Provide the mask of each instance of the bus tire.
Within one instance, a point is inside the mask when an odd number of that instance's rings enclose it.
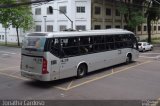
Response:
[[[128,54],[126,60],[126,64],[128,64],[132,62],[132,55],[130,54]]]
[[[77,78],[80,78],[84,77],[87,73],[87,65],[85,64],[80,64],[77,70]]]
[[[145,48],[143,48],[142,52],[145,52]]]

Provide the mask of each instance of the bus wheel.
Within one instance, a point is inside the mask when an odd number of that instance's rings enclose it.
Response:
[[[126,64],[127,64],[131,63],[132,59],[132,55],[130,54],[128,54],[126,60]]]
[[[81,78],[85,76],[87,72],[87,66],[84,64],[82,64],[78,67],[77,72],[77,78]]]
[[[143,52],[145,52],[145,48],[143,48]]]

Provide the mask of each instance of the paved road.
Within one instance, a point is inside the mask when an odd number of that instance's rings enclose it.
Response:
[[[160,82],[159,84],[160,78],[160,58],[159,60],[160,53],[157,49],[153,51],[149,52],[141,53],[140,58],[136,61],[128,65],[123,64],[108,68],[91,73],[87,77],[80,79],[70,78],[57,81],[47,82],[39,82],[24,78],[20,76],[20,71],[19,67],[20,63],[20,49],[14,48],[4,47],[0,47],[0,99],[28,99],[36,99],[40,100],[44,99],[49,100],[142,100],[149,99],[156,100],[160,98]]]

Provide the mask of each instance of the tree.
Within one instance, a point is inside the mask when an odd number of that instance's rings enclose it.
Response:
[[[133,1],[132,3],[128,1],[125,0],[125,1],[120,0],[120,3],[118,3],[118,8],[121,14],[124,15],[124,19],[127,25],[127,29],[132,31],[135,32],[137,26],[143,23],[144,23],[145,20],[143,14],[142,8],[141,6],[143,2],[143,0],[133,0]],[[139,5],[134,5],[134,4],[138,4]]]
[[[5,8],[0,8],[0,23],[4,26],[5,30],[5,43],[7,46],[7,29],[10,25],[10,20],[11,14],[10,14],[12,10],[10,8],[4,9]],[[6,4],[15,3],[13,1],[5,0],[0,0],[1,4]]]
[[[158,4],[158,2],[153,1],[155,0],[150,0],[148,3],[147,1],[148,5],[146,13],[147,21],[148,31],[147,29],[148,33],[148,42],[151,43],[151,25],[152,21],[156,21],[160,19],[160,4]],[[156,0],[159,1],[160,3],[160,0]]]
[[[19,30],[18,32],[19,28],[21,28],[25,31],[31,29],[33,24],[32,12],[31,11],[30,7],[26,6],[21,6],[19,7],[13,8],[13,10],[11,14],[12,14],[11,20],[11,24],[16,28],[17,36],[17,40],[18,46],[20,46],[19,37]]]
[[[11,24],[14,26],[15,26],[17,34],[17,41],[19,47],[20,45],[19,38],[19,34],[18,32],[19,28],[23,28],[24,32],[25,31],[31,28],[32,28],[33,21],[31,9],[29,6],[17,6],[19,7],[11,8],[0,8],[0,13],[1,17],[0,18],[0,22],[7,27]],[[1,4],[8,4],[8,5],[17,3],[17,0],[0,0]],[[19,2],[26,2],[26,0],[19,0]]]

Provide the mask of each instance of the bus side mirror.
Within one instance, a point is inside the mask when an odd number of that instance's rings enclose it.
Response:
[[[53,14],[53,10],[52,6],[49,6],[49,13],[52,14]]]

